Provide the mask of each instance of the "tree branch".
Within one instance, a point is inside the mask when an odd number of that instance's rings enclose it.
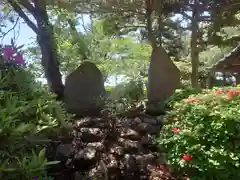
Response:
[[[183,11],[180,13],[186,18],[190,20],[194,19]]]
[[[3,41],[5,37],[10,31],[14,30],[16,26],[19,21],[19,17],[18,17],[15,23],[12,28],[10,28],[7,32],[3,34],[2,38],[2,42]]]
[[[21,5],[22,5],[35,17],[36,16],[36,12],[32,4],[30,4],[28,0],[22,0],[20,1]]]
[[[19,5],[13,0],[7,0],[9,3],[18,14],[27,24],[37,35],[38,33],[38,29],[37,27],[29,18],[23,11]]]

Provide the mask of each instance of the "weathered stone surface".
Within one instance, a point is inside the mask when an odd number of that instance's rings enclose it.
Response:
[[[110,150],[111,153],[114,154],[121,156],[125,153],[124,152],[123,147],[119,146],[114,146],[116,147],[112,147]]]
[[[102,142],[90,142],[92,143],[88,143],[87,146],[87,147],[96,149],[98,151],[103,151],[104,150],[104,146]]]
[[[149,118],[145,117],[147,118],[143,118],[143,122],[154,126],[158,124],[156,119],[152,118],[153,117]]]
[[[56,159],[62,162],[68,161],[67,160],[72,151],[72,144],[61,144],[57,147],[56,152]]]
[[[164,106],[164,102],[174,93],[175,89],[179,87],[180,83],[180,72],[179,70],[170,59],[166,51],[161,47],[158,47],[153,50],[151,57],[151,60],[148,73],[148,85],[147,89],[148,103],[147,112],[150,114],[160,114],[163,112]]]
[[[102,75],[100,71],[93,63],[86,61],[85,61],[74,71],[69,75],[67,76],[65,84],[64,99],[66,107],[68,111],[77,115],[78,116],[91,116],[100,114],[100,112],[102,108],[102,104],[100,99],[104,94],[105,92],[104,87],[104,83]]]
[[[154,117],[144,114],[140,114],[136,117],[115,116],[110,113],[106,116],[99,118],[92,117],[79,119],[77,121],[73,132],[74,140],[72,141],[74,153],[69,157],[73,157],[72,161],[72,165],[78,173],[74,174],[76,179],[107,179],[111,180],[120,179],[132,180],[130,179],[148,180],[151,172],[146,168],[150,165],[155,169],[159,163],[162,158],[158,156],[160,151],[158,147],[153,142],[153,138],[156,132],[159,134],[159,130],[161,126],[163,117]],[[115,119],[115,131],[111,131],[110,126],[111,119]]]
[[[98,128],[81,128],[80,130],[82,134],[81,139],[85,142],[94,142],[102,140],[104,136],[103,132]]]
[[[125,139],[135,140],[139,140],[141,138],[138,132],[135,131],[129,128],[126,129],[122,132],[121,132],[120,136]]]

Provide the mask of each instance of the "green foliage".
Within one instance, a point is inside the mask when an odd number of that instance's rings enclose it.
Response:
[[[202,93],[188,97],[188,98],[175,103],[174,109],[170,111],[166,118],[165,125],[158,140],[159,145],[163,147],[166,151],[169,165],[176,171],[187,174],[192,180],[213,179],[225,180],[228,179],[240,179],[240,174],[239,170],[240,166],[240,148],[239,144],[240,130],[240,123],[239,119],[240,115],[240,88],[225,88],[211,91],[210,90],[206,90]]]
[[[175,104],[175,103],[179,102],[184,99],[189,97],[191,95],[197,94],[202,92],[202,90],[200,89],[196,89],[190,88],[186,87],[188,88],[178,89],[176,90],[174,94],[170,97],[166,103],[166,108],[171,109],[172,109]]]
[[[44,170],[46,166],[51,163],[58,163],[56,162],[47,162],[45,155],[45,151],[44,147],[49,140],[48,138],[55,135],[60,132],[60,128],[65,127],[67,121],[70,120],[71,116],[66,114],[61,103],[55,100],[56,96],[48,92],[33,80],[31,73],[21,68],[17,69],[13,67],[2,68],[6,65],[1,63],[0,80],[0,142],[0,176],[2,180],[24,179],[32,179],[33,176],[42,177],[43,180],[46,174]]]
[[[119,84],[109,92],[109,103],[108,101],[110,108],[116,109],[116,112],[122,112],[126,110],[128,108],[143,100],[144,100],[145,95],[144,90],[144,86],[143,81],[142,81],[139,79],[134,79],[136,80],[130,79],[129,81]]]

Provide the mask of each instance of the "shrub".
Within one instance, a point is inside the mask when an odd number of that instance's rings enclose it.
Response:
[[[45,155],[45,144],[49,137],[59,132],[60,128],[65,126],[66,122],[72,117],[65,113],[61,103],[55,100],[55,95],[52,94],[43,89],[40,84],[35,83],[32,75],[21,66],[16,66],[16,64],[6,61],[2,61],[0,67],[0,179],[5,180],[25,179],[23,180],[32,179],[35,175],[39,179],[49,179],[46,175],[45,168],[47,164],[55,163],[57,162],[47,162]]]
[[[117,110],[115,111],[117,112],[122,112],[126,110],[128,108],[132,106],[134,106],[139,102],[143,100],[144,100],[144,93],[143,82],[139,80],[129,80],[131,81],[124,82],[118,85],[113,89],[111,91],[109,96],[108,103],[109,108]]]
[[[216,179],[220,180],[235,179],[240,179],[240,108],[240,88],[225,88],[211,91],[206,91],[197,95],[193,95],[188,98],[176,103],[173,110],[167,115],[164,127],[157,142],[160,146],[164,148],[167,156],[168,162],[172,169],[183,174],[185,173],[192,179],[207,180]]]
[[[172,109],[172,108],[175,103],[180,101],[190,96],[191,95],[200,93],[203,91],[200,89],[187,88],[183,88],[181,89],[177,89],[175,93],[170,97],[166,103],[166,108],[168,109]]]

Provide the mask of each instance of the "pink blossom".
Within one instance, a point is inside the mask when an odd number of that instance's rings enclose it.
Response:
[[[18,64],[24,64],[24,60],[22,55],[20,54],[16,54],[18,55],[14,56],[14,62],[16,62]]]
[[[13,57],[14,51],[14,49],[10,47],[6,47],[4,48],[3,49],[3,53],[5,57],[9,58]]]

